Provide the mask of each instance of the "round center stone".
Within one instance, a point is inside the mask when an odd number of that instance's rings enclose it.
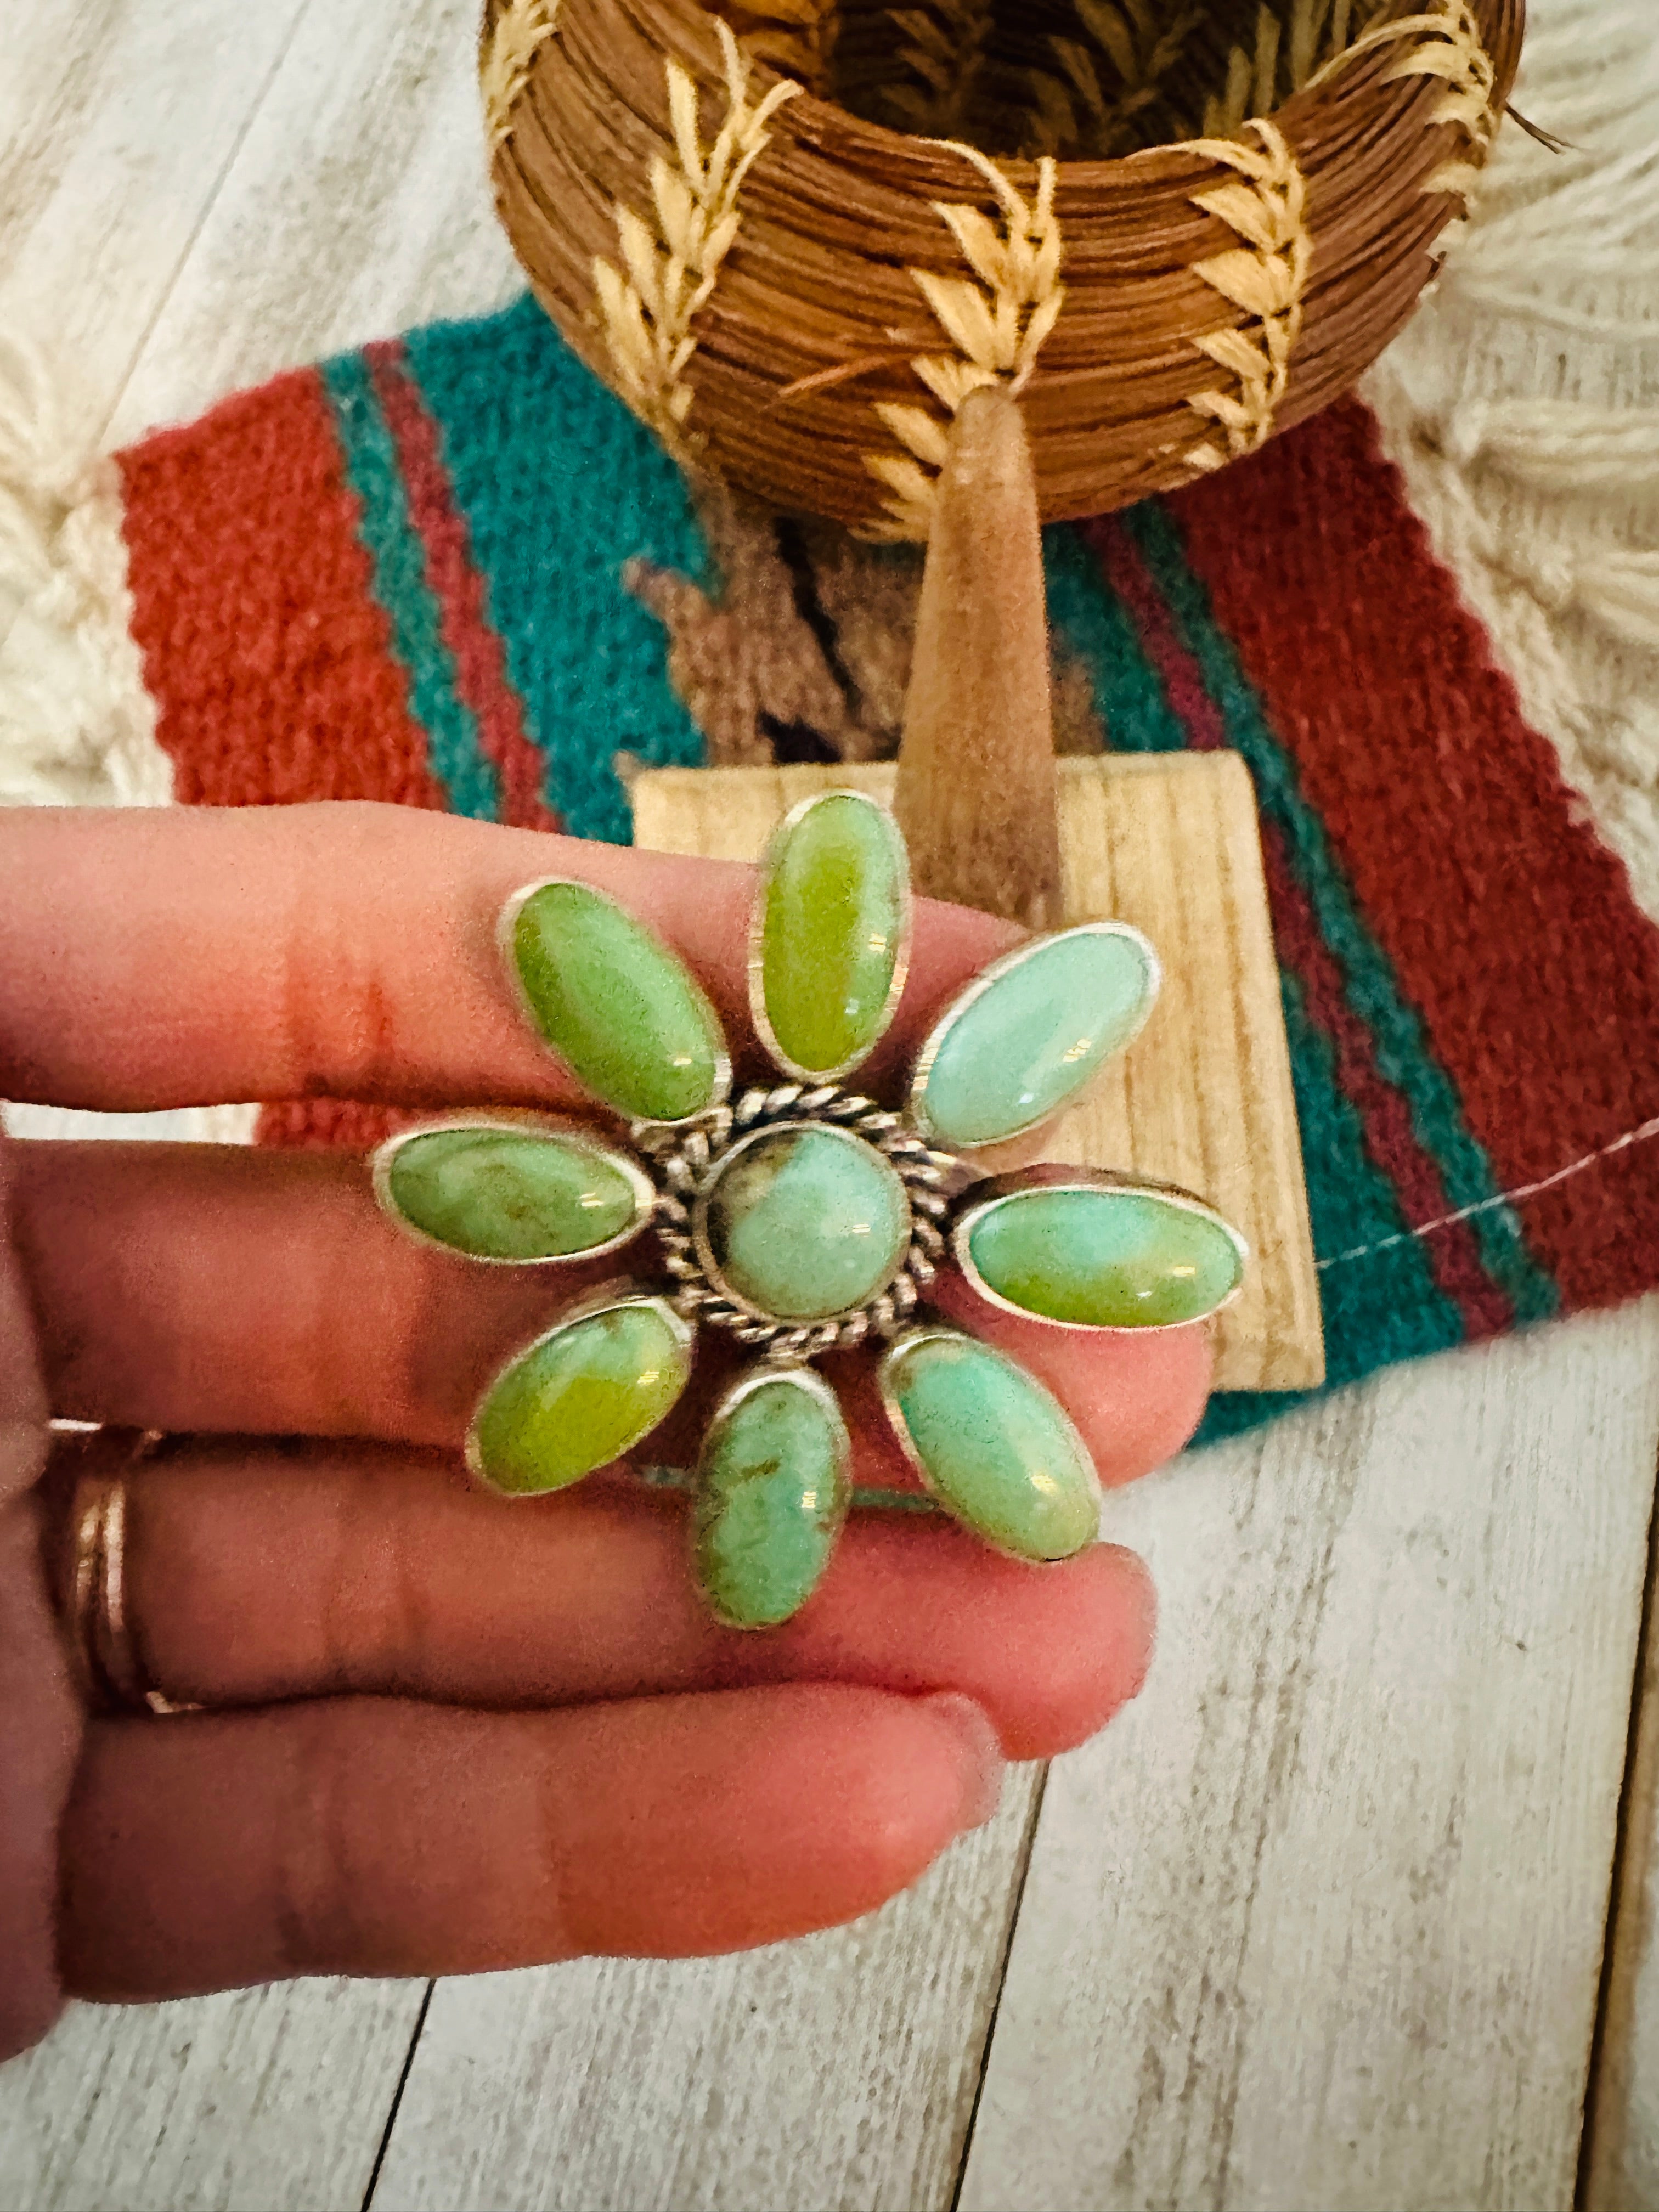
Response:
[[[708,1250],[725,1284],[744,1302],[781,1321],[818,1321],[860,1306],[884,1289],[902,1264],[910,1236],[910,1211],[904,1186],[893,1167],[873,1147],[850,1133],[828,1127],[795,1127],[767,1133],[733,1155],[719,1172],[704,1200],[703,1224]]]

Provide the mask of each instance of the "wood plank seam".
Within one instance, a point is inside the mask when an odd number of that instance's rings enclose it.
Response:
[[[1651,1310],[1591,1318],[1387,1374],[1108,1498],[1103,1534],[1146,1556],[1159,1588],[1162,1629],[1147,1686],[1105,1738],[1054,1765],[1028,1874],[957,2212],[1145,2212],[1152,2203],[1336,2212],[1455,2204],[1474,2212],[1565,2212],[1573,2201],[1621,1784],[1659,1421],[1659,1335]],[[1641,2212],[1656,2193],[1594,2202],[1585,2212]]]
[[[428,1978],[411,2029],[403,2062],[384,2119],[373,2165],[361,2201],[361,2212],[371,2212],[387,2154],[437,1984],[436,1978]]]
[[[248,139],[261,115],[314,0],[300,0],[286,33],[254,96],[179,252],[171,276],[158,292],[152,310],[142,325],[130,355],[125,370],[97,420],[96,446],[106,442],[118,410],[144,354],[246,147]]]
[[[1651,1936],[1651,1905],[1646,1887],[1653,1869],[1659,1802],[1659,1655],[1653,1640],[1656,1577],[1659,1577],[1659,1471],[1656,1465],[1655,1504],[1649,1522],[1647,1558],[1630,1699],[1626,1753],[1609,1880],[1606,1928],[1588,2069],[1574,2197],[1575,2212],[1633,2212],[1632,2177],[1628,2169],[1632,2128],[1631,2075],[1640,2057],[1636,2017],[1637,1981]]]
[[[974,2062],[975,2087],[957,2156],[948,2212],[957,2212],[967,2172],[985,2080],[986,2062],[995,2037],[1000,2004],[1029,1880],[1032,1857],[1050,1770],[1049,1762],[1042,1763],[1035,1783],[1009,1891],[1006,1923],[985,2028]]]

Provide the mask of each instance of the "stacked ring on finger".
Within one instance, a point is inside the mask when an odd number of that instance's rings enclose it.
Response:
[[[725,1331],[755,1356],[714,1409],[697,1462],[693,1520],[698,1583],[719,1619],[738,1628],[776,1626],[806,1603],[828,1565],[850,1504],[851,1443],[837,1396],[812,1365],[822,1356],[868,1343],[893,1437],[935,1503],[995,1549],[1032,1564],[1071,1557],[1097,1535],[1100,1495],[1090,1455],[1060,1403],[1019,1361],[921,1310],[952,1264],[989,1307],[1072,1331],[1134,1333],[1191,1326],[1237,1295],[1249,1254],[1236,1230],[1193,1194],[1111,1174],[1050,1166],[988,1177],[975,1157],[1043,1124],[1069,1104],[1146,1023],[1159,988],[1158,957],[1141,933],[1119,921],[1090,921],[1018,945],[962,989],[927,1033],[896,1108],[845,1086],[885,1035],[906,979],[911,905],[904,843],[889,814],[861,793],[830,791],[802,803],[781,824],[761,872],[750,916],[749,980],[753,1028],[784,1080],[732,1095],[732,1056],[718,1017],[694,977],[655,933],[588,883],[549,877],[516,892],[501,915],[500,945],[524,1013],[592,1100],[628,1121],[629,1152],[589,1130],[510,1115],[471,1114],[403,1131],[376,1156],[374,1183],[381,1205],[410,1234],[492,1266],[538,1266],[611,1255],[654,1229],[666,1279],[621,1277],[590,1291],[501,1369],[479,1401],[467,1438],[468,1465],[490,1488],[514,1498],[556,1492],[637,1450],[685,1391],[700,1330]]]
[[[175,1437],[125,1473],[121,1614],[145,1681],[164,1681],[173,1696],[95,1718],[63,1833],[61,1960],[72,1993],[100,1998],[172,1996],[296,1972],[422,1973],[536,1962],[585,1951],[668,1952],[769,1941],[869,1910],[994,1808],[1001,1757],[1048,1756],[1092,1734],[1137,1686],[1146,1665],[1152,1610],[1146,1571],[1130,1554],[1104,1545],[1059,1579],[1031,1577],[951,1532],[924,1534],[907,1516],[865,1516],[834,1592],[790,1635],[734,1640],[696,1601],[683,1569],[678,1511],[633,1486],[594,1484],[551,1512],[506,1517],[438,1450]],[[103,1464],[109,1431],[58,1458]],[[187,1714],[158,1727],[131,1711]]]
[[[128,1611],[126,1565],[128,1469],[152,1455],[165,1440],[158,1431],[143,1431],[113,1471],[82,1474],[75,1482],[69,1511],[64,1570],[59,1580],[59,1609],[82,1690],[92,1711],[106,1713],[134,1712],[160,1717],[202,1710],[197,1703],[172,1701],[155,1686],[139,1655]],[[120,1449],[118,1438],[99,1439]]]

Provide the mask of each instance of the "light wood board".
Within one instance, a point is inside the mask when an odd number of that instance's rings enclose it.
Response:
[[[1142,1699],[1096,1744],[1052,1768],[960,2203],[962,2212],[1133,2212],[1171,2206],[1182,2212],[1563,2212],[1571,2205],[1598,1980],[1659,1422],[1659,1314],[1651,1304],[1384,1376],[1240,1445],[1200,1457],[1108,1499],[1107,1533],[1146,1552],[1162,1594],[1158,1655]]]
[[[7,0],[0,15],[0,329],[35,346],[50,364],[65,430],[101,435],[151,330],[225,184],[251,120],[266,100],[307,0],[276,0],[239,14],[233,36],[224,0],[56,0],[47,7]]]
[[[1317,1383],[1324,1374],[1318,1287],[1252,790],[1244,763],[1231,753],[1111,757],[1060,763],[1061,862],[1067,920],[1122,919],[1145,931],[1164,963],[1160,1001],[1140,1038],[1103,1073],[1083,1103],[1059,1123],[1044,1151],[1053,1159],[1121,1170],[1179,1185],[1207,1198],[1246,1235],[1253,1256],[1241,1297],[1215,1322],[1218,1388],[1289,1390]],[[654,849],[754,861],[787,808],[817,790],[854,787],[889,802],[896,771],[887,765],[647,770],[632,785],[636,842]]]
[[[313,1981],[134,2011],[77,2005],[42,2046],[0,2069],[0,2203],[10,2212],[359,2212],[421,2008],[422,1984]]]
[[[309,0],[269,92],[245,128],[232,167],[155,319],[112,415],[110,438],[124,443],[159,421],[187,417],[231,390],[421,321],[489,312],[523,289],[492,209],[484,175],[474,62],[478,10],[472,0]],[[214,0],[221,48],[240,38],[242,12]]]
[[[1659,1635],[1656,1635],[1656,1601],[1659,1600],[1659,1525],[1650,1530],[1649,1576],[1642,1660],[1626,1777],[1615,1892],[1604,1972],[1601,2042],[1586,2113],[1583,2212],[1650,2212],[1659,2206]]]
[[[945,2212],[956,2186],[1030,1835],[1037,1772],[1012,1769],[994,1822],[955,1845],[916,1889],[853,1928],[733,1958],[687,1962],[617,1961],[440,1984],[400,2106],[374,2200],[380,2212]]]

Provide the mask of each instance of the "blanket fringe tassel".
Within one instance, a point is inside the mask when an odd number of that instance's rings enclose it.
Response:
[[[112,459],[88,459],[84,444],[68,432],[43,362],[21,342],[0,336],[0,804],[164,804],[172,795],[171,767],[156,742],[155,707],[144,686],[140,655],[133,639],[118,470]]]
[[[1413,323],[1361,386],[1439,556],[1455,571],[1531,722],[1556,745],[1565,778],[1584,797],[1602,836],[1625,860],[1637,899],[1659,920],[1659,154],[1651,119],[1659,108],[1659,44],[1649,1],[1558,0],[1533,17],[1515,105],[1567,146],[1555,153],[1512,125],[1504,131],[1464,229]]]

